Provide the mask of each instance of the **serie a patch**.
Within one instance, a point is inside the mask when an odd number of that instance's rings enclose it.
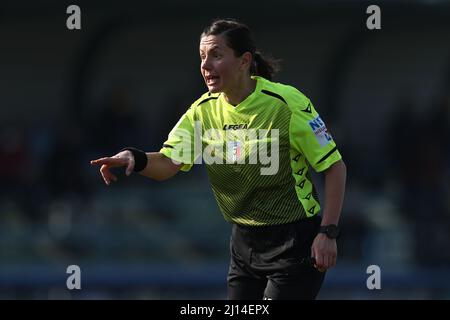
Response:
[[[242,156],[243,147],[241,142],[239,141],[229,141],[231,142],[227,142],[227,149],[228,155],[231,155],[231,162],[234,163],[238,162],[241,160]]]
[[[331,135],[328,131],[325,124],[320,117],[321,116],[317,116],[316,118],[308,122],[315,136],[321,147],[322,147],[328,144],[333,140]]]

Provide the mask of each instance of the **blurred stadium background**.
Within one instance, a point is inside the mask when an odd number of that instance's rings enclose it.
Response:
[[[230,226],[223,219],[216,205],[203,167],[197,166],[189,174],[181,173],[169,182],[157,183],[136,175],[106,188],[96,168],[90,167],[89,160],[105,155],[112,155],[123,146],[132,145],[148,150],[159,150],[169,131],[190,104],[205,91],[199,71],[198,40],[202,28],[215,17],[235,17],[247,22],[253,30],[261,50],[283,60],[277,81],[294,85],[310,97],[333,133],[348,166],[347,194],[341,222],[343,234],[339,241],[339,264],[328,273],[319,299],[450,299],[450,1],[261,1],[139,1],[15,1],[1,1],[0,10],[0,299],[222,299],[226,297],[226,280]],[[66,7],[78,3],[82,13],[82,30],[70,32],[66,27]],[[382,30],[369,31],[366,27],[366,9],[371,3],[381,6]],[[81,267],[81,291],[66,289],[66,267],[73,264]],[[381,290],[368,290],[366,268],[373,263],[381,268]],[[320,191],[323,182],[316,176]]]

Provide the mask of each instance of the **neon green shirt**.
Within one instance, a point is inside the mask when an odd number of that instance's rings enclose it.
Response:
[[[317,173],[325,170],[342,158],[335,143],[322,120],[309,99],[294,87],[272,82],[260,77],[254,76],[257,82],[255,91],[235,107],[229,104],[222,93],[206,93],[195,101],[174,127],[160,152],[183,165],[181,170],[188,172],[194,163],[205,163],[213,191],[218,204],[226,220],[235,223],[245,225],[274,225],[295,221],[316,215],[320,209],[319,199],[309,173],[310,165]]]

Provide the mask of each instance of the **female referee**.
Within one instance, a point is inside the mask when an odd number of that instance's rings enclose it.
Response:
[[[126,167],[126,175],[134,172],[159,181],[173,177],[179,170],[188,171],[199,158],[204,159],[213,191],[224,218],[233,224],[230,245],[231,258],[227,280],[229,299],[315,299],[320,289],[327,269],[336,264],[337,250],[336,239],[339,234],[338,224],[345,191],[346,167],[334,141],[310,100],[294,87],[272,82],[272,76],[277,67],[275,62],[262,56],[257,50],[249,28],[237,20],[216,20],[205,28],[200,38],[201,73],[209,91],[192,104],[173,129],[160,151],[147,153],[132,147],[125,148],[115,155],[91,161],[92,165],[101,165],[100,172],[107,186],[118,178],[109,171],[114,167]],[[309,173],[309,167],[325,175],[324,200],[325,204],[321,214],[318,196]]]

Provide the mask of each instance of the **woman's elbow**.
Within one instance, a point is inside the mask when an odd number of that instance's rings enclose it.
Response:
[[[347,173],[347,167],[343,160],[341,159],[340,161],[341,165],[341,169],[344,175],[348,174]]]

